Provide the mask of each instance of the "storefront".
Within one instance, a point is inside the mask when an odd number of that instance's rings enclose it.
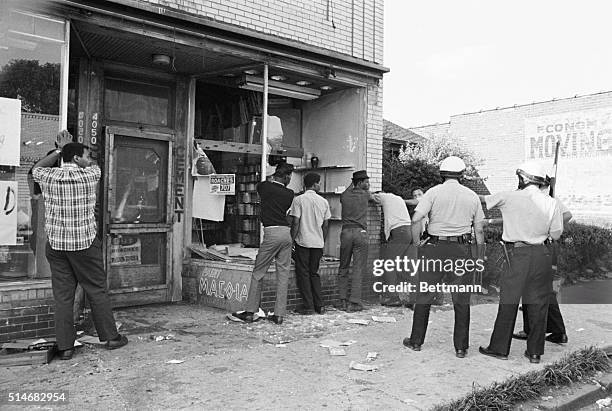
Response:
[[[67,128],[79,141],[89,145],[103,170],[98,207],[99,232],[104,242],[109,285],[115,307],[191,299],[214,305],[207,296],[227,300],[227,281],[223,293],[207,295],[201,286],[212,272],[220,282],[222,276],[249,272],[253,251],[259,243],[258,201],[255,186],[280,158],[298,167],[290,187],[300,192],[302,174],[315,164],[322,177],[324,196],[331,202],[333,218],[331,234],[324,253],[332,259],[338,256],[339,194],[355,169],[369,169],[375,187],[380,184],[380,158],[382,154],[381,90],[378,83],[386,69],[376,63],[316,47],[294,43],[273,36],[216,23],[172,9],[131,2],[85,2],[57,1],[33,6],[21,3],[19,8],[7,6],[0,39],[1,95],[5,104],[22,104],[13,119],[20,122],[17,162],[3,164],[0,182],[8,193],[7,208],[16,207],[15,231],[0,247],[0,317],[7,319],[6,326],[0,328],[0,339],[52,334],[52,297],[49,270],[41,249],[45,246],[43,206],[27,176],[31,165],[53,148],[53,138],[59,129]],[[10,67],[29,81],[26,90],[7,87]],[[372,209],[372,241],[376,243],[380,218]],[[337,263],[329,262],[322,269],[333,277]],[[243,286],[232,284],[232,296],[243,294]],[[53,90],[48,96],[35,90]],[[40,85],[30,80],[39,75]],[[26,328],[15,320],[32,324]]]

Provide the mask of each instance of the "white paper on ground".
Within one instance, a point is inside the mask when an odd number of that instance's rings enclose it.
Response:
[[[101,345],[104,343],[100,341],[98,337],[91,336],[87,335],[83,335],[85,336],[79,338],[78,341],[82,342],[80,343],[91,344],[96,344]]]
[[[364,325],[369,325],[369,320],[359,319],[350,319],[349,318],[348,323]]]
[[[180,364],[184,362],[184,360],[170,360],[165,363],[169,364]]]
[[[329,347],[329,354],[332,356],[346,356],[346,352],[343,348],[339,347]]]
[[[375,365],[367,365],[359,363],[355,361],[351,361],[350,366],[349,364],[349,369],[352,369],[362,371],[373,371],[378,370],[379,367]]]
[[[372,316],[372,320],[376,322],[395,323],[396,321],[397,320],[393,317],[389,316]]]

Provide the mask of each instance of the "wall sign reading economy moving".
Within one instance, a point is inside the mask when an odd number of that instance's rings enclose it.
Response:
[[[525,155],[527,160],[550,159],[554,157],[556,140],[560,140],[560,156],[572,158],[597,157],[612,155],[612,106],[610,108],[570,112],[566,113],[529,118],[525,118]]]

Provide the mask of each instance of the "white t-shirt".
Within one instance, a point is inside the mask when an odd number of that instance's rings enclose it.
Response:
[[[399,196],[389,193],[377,193],[372,196],[382,205],[384,217],[384,228],[385,238],[388,240],[391,230],[398,227],[412,224],[411,223],[410,216],[404,200]]]

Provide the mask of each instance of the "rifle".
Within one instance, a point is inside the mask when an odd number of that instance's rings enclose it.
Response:
[[[560,145],[560,138],[556,142],[552,176],[550,177],[549,194],[553,199],[555,195],[555,189],[557,172],[559,155]],[[558,258],[559,246],[557,242],[553,240],[551,243],[552,244],[551,251],[551,256],[553,272],[553,277],[557,276],[557,270]]]

